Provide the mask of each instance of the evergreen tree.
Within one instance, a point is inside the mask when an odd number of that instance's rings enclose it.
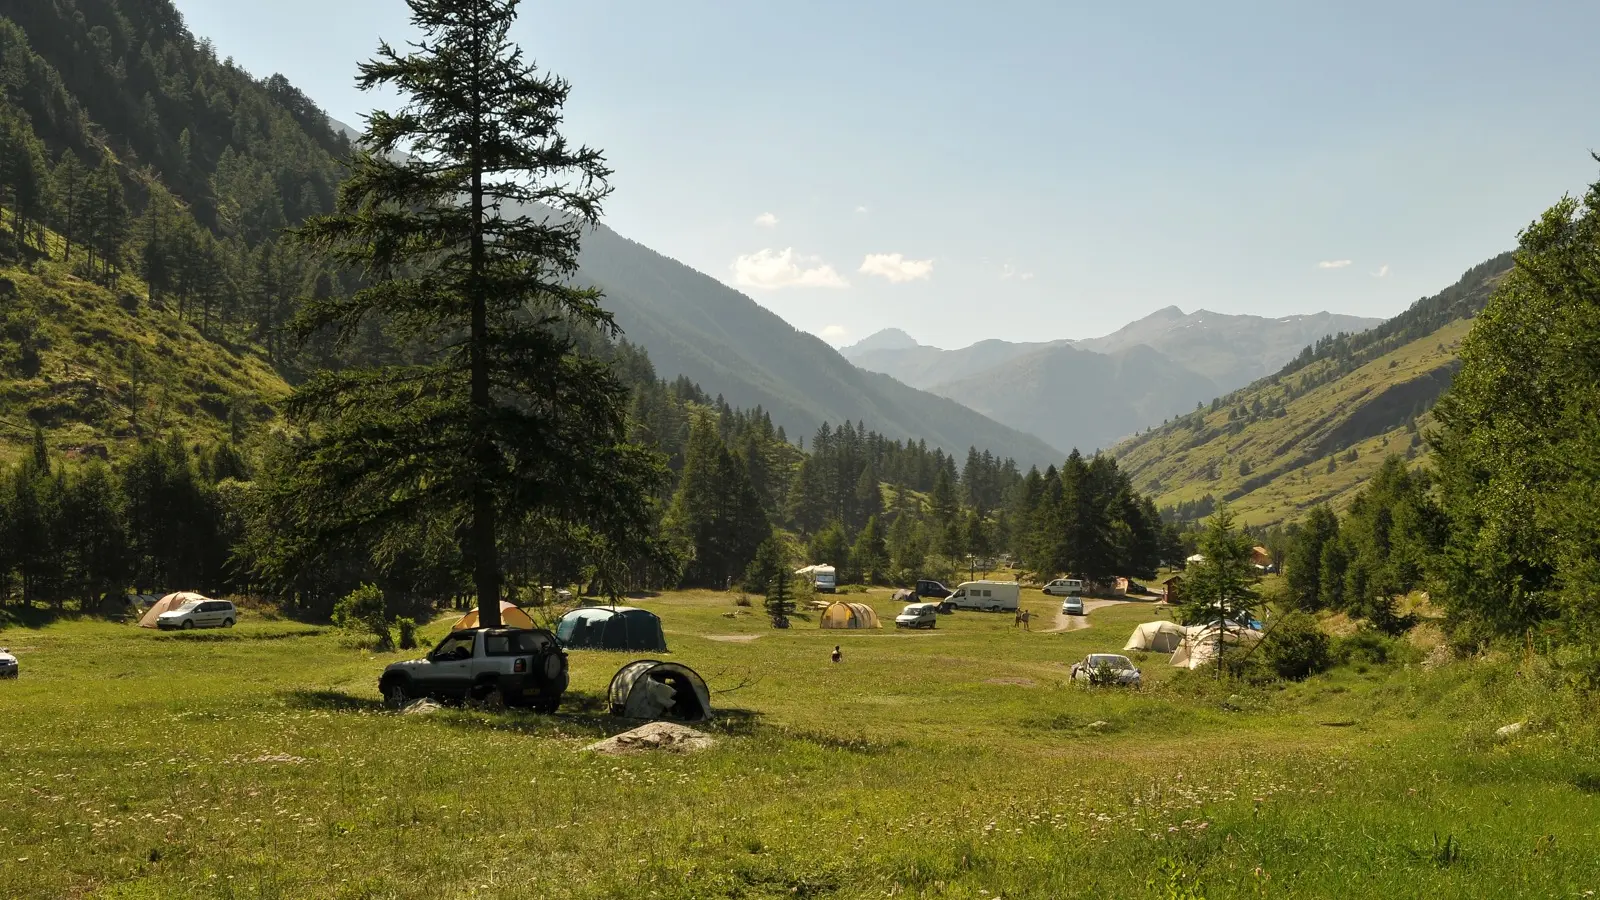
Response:
[[[686,534],[695,551],[685,576],[690,583],[724,588],[732,577],[742,575],[762,544],[771,537],[771,528],[743,464],[727,448],[720,435],[715,416],[704,415],[693,426],[683,473],[670,515],[674,527]]]
[[[1339,524],[1336,516],[1325,504],[1313,508],[1294,536],[1282,567],[1291,603],[1303,610],[1316,610],[1322,604],[1322,566],[1324,549],[1339,538]]]
[[[1211,517],[1199,541],[1199,553],[1205,558],[1201,562],[1191,565],[1184,585],[1182,614],[1189,623],[1208,623],[1220,620],[1244,623],[1255,617],[1259,599],[1254,587],[1259,578],[1251,562],[1253,544],[1249,537],[1234,529],[1234,516],[1225,504],[1221,504]]]
[[[341,214],[310,221],[298,234],[302,243],[367,276],[369,286],[352,294],[307,303],[296,322],[302,336],[330,327],[347,346],[369,317],[382,317],[398,338],[427,343],[430,357],[417,365],[357,367],[319,374],[297,390],[287,407],[296,421],[317,425],[279,499],[290,516],[283,524],[303,551],[358,541],[377,548],[425,522],[454,529],[485,627],[499,624],[504,574],[500,545],[522,521],[537,516],[580,525],[617,542],[653,527],[649,501],[662,472],[654,456],[625,443],[625,391],[604,364],[580,354],[557,327],[614,329],[596,291],[572,286],[581,231],[596,224],[610,172],[598,150],[569,145],[555,129],[570,87],[564,80],[537,72],[510,38],[517,0],[409,0],[413,23],[423,36],[406,55],[384,42],[376,59],[361,66],[360,87],[395,90],[406,102],[398,112],[374,112],[350,177],[340,189]],[[268,563],[278,578],[301,561],[289,552]]]
[[[789,617],[794,614],[796,607],[790,585],[790,574],[786,568],[780,568],[770,581],[766,589],[765,609],[771,618],[774,626],[780,628],[787,627]]]
[[[867,584],[881,584],[887,581],[890,564],[886,541],[877,516],[872,516],[858,534],[850,554],[853,572],[858,575],[861,582]]]
[[[785,555],[781,541],[774,534],[761,543],[745,572],[742,583],[745,590],[754,593],[766,593],[776,582],[780,575],[785,576],[789,573],[789,561]]]

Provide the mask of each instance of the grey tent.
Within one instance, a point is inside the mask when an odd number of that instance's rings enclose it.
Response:
[[[558,621],[555,631],[557,638],[564,647],[571,649],[587,649],[668,652],[659,617],[646,610],[628,607],[585,607],[568,612]]]
[[[708,689],[703,679],[691,669],[681,664],[654,660],[640,660],[624,665],[612,679],[609,690],[610,709],[613,715],[632,719],[667,720],[686,722],[701,722],[710,718],[711,708]]]

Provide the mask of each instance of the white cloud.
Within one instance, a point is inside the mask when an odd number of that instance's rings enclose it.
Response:
[[[738,257],[731,266],[736,286],[763,289],[776,289],[796,287],[846,288],[848,284],[833,267],[822,262],[819,258],[800,255],[791,248],[781,250],[765,249]]]
[[[1325,260],[1317,263],[1317,268],[1322,269],[1341,269],[1352,265],[1352,260],[1346,259],[1341,260]]]
[[[763,212],[754,219],[754,224],[759,226],[771,228],[777,225],[779,221],[775,214],[768,212]]]
[[[1024,272],[1019,276],[1020,280],[1027,281],[1031,280],[1035,277],[1033,272]]]
[[[1384,278],[1389,274],[1390,268],[1389,264],[1386,263],[1381,265],[1377,271],[1371,273],[1374,278]]]
[[[905,258],[899,253],[891,254],[871,254],[866,256],[859,270],[862,274],[877,275],[895,283],[901,283],[917,280],[928,280],[934,265],[934,260],[913,260]]]
[[[1010,280],[1014,279],[1022,281],[1027,281],[1032,280],[1035,276],[1033,272],[1020,272],[1011,263],[1007,263],[1002,266],[1000,277],[1001,280]]]
[[[824,327],[820,333],[820,336],[831,343],[837,343],[841,342],[849,335],[849,331],[844,326],[833,324]]]
[[[865,214],[869,212],[869,208],[864,205],[858,205],[855,209],[856,214]]]

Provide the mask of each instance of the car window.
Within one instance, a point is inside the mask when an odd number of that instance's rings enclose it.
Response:
[[[511,655],[511,634],[498,634],[496,635],[486,635],[485,640],[485,651],[487,655]]]
[[[467,659],[471,657],[473,645],[474,635],[450,636],[440,643],[432,655],[432,659],[443,660]]]

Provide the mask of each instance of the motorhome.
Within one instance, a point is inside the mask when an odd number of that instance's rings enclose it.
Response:
[[[995,611],[1013,611],[1019,609],[1020,589],[1018,582],[1012,581],[1008,582],[984,580],[961,583],[947,600],[960,609]]]
[[[835,593],[837,588],[836,569],[829,565],[812,565],[796,570],[794,574],[810,581],[815,592],[831,594]]]

